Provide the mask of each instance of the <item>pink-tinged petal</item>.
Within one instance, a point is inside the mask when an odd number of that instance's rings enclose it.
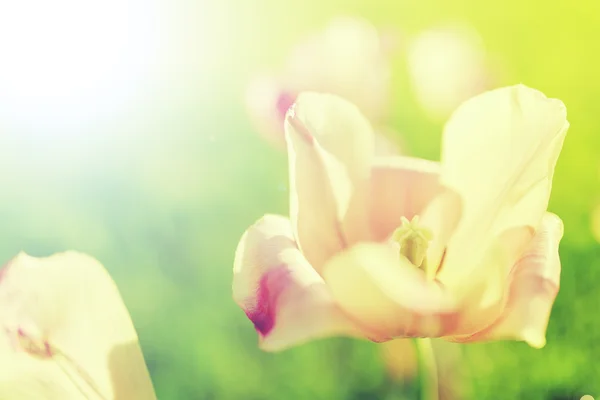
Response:
[[[389,237],[393,231],[401,225],[401,216],[409,219],[422,212],[431,200],[442,191],[439,181],[439,163],[415,158],[397,156],[393,157],[377,158],[374,162],[371,173],[371,184],[369,209],[371,230],[375,240],[380,241]]]
[[[296,98],[296,93],[291,90],[280,78],[265,76],[261,76],[253,80],[249,85],[246,94],[246,105],[250,119],[262,137],[279,148],[285,149],[286,145],[284,131],[284,122],[285,116],[288,110],[293,104]]]
[[[296,103],[286,118],[290,179],[290,214],[297,241],[303,253],[313,267],[319,270],[327,259],[351,243],[368,237],[368,225],[365,188],[368,184],[373,152],[373,132],[369,123],[354,105],[336,96],[304,92],[300,94]]]
[[[354,180],[368,176],[373,155],[374,144],[373,129],[370,123],[354,104],[343,98],[335,95],[310,92],[301,92],[297,98],[293,112],[288,120],[302,124],[327,153],[330,154],[344,166],[350,178]],[[289,132],[299,134],[293,129]],[[294,127],[293,123],[290,127]]]
[[[259,335],[260,347],[268,351],[278,351],[310,340],[332,335],[348,335],[359,336],[360,332],[352,321],[347,318],[336,305],[324,281],[303,256],[294,242],[290,220],[280,216],[266,215],[245,232],[237,248],[234,267],[233,288],[233,297],[236,302],[246,313],[248,317],[254,324]]]
[[[543,218],[541,225],[527,249],[513,266],[509,280],[509,290],[506,305],[502,314],[491,326],[471,336],[461,338],[456,341],[476,341],[510,339],[523,340],[533,347],[540,348],[546,344],[545,334],[553,304],[559,290],[561,266],[558,250],[560,241],[563,235],[563,223],[556,215],[548,213]]]
[[[89,256],[74,252],[67,252],[44,258],[34,258],[22,253],[9,262],[4,268],[0,285],[0,398],[63,399],[87,398],[94,399],[155,399],[152,385],[132,322],[114,283],[102,265]]]
[[[352,195],[352,186],[341,165],[321,148],[321,147],[301,124],[296,123],[292,134],[288,135],[289,146],[288,150],[290,181],[290,216],[298,243],[304,255],[318,271],[327,259],[344,248],[348,244],[343,230],[342,221],[348,209]]]
[[[378,334],[375,340],[382,341],[397,337],[434,337],[443,336],[454,329],[458,319],[457,309],[453,298],[436,281],[428,280],[423,272],[415,267],[405,257],[400,257],[397,248],[391,245],[374,243],[361,243],[337,255],[328,262],[323,271],[323,276],[336,301],[343,310],[354,319]]]

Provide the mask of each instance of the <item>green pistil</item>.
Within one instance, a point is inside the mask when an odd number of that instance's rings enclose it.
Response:
[[[402,225],[393,232],[392,239],[400,244],[400,253],[418,268],[424,268],[426,264],[426,255],[429,243],[433,236],[432,232],[428,229],[419,225],[419,218],[417,214],[409,221],[406,217],[401,217]]]

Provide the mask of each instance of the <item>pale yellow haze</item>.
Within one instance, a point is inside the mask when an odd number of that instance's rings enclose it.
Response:
[[[113,281],[100,263],[86,254],[67,252],[44,258],[37,258],[21,253],[4,266],[0,272],[0,320],[2,327],[0,338],[0,398],[19,400],[43,399],[56,400],[84,399],[101,400],[153,400],[155,396],[133,324]]]
[[[373,127],[356,106],[337,96],[310,92],[301,93],[286,118],[286,139],[288,147],[290,178],[290,216],[266,215],[246,231],[237,249],[234,268],[233,296],[257,328],[262,349],[277,351],[312,339],[335,335],[347,335],[381,341],[404,337],[440,337],[450,341],[463,342],[507,339],[524,341],[536,348],[543,347],[552,305],[559,289],[561,264],[557,250],[564,231],[560,217],[547,212],[554,170],[569,125],[564,104],[522,84],[489,91],[468,100],[456,109],[444,128],[440,162],[398,156],[382,157],[375,156]]]

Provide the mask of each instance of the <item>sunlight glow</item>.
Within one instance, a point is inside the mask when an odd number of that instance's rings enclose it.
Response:
[[[46,132],[58,127],[62,130],[107,114],[114,114],[128,104],[153,67],[158,45],[157,13],[152,1],[128,0],[83,1],[78,0],[21,0],[1,2],[0,10],[0,119],[20,126],[24,124],[35,129],[42,128]]]

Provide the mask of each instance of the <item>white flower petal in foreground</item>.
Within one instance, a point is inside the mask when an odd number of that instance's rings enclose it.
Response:
[[[153,400],[155,395],[134,327],[116,286],[101,264],[89,256],[74,252],[67,252],[44,258],[37,258],[21,253],[5,265],[0,272],[0,398],[20,400],[39,399],[69,400],[74,399],[117,400]]]

